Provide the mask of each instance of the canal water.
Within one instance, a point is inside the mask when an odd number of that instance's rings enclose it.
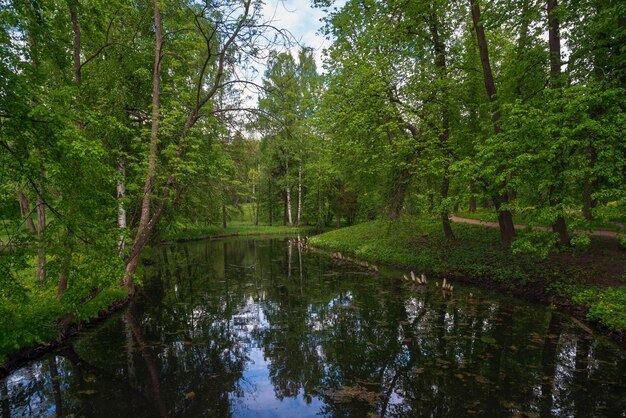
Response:
[[[533,416],[626,417],[626,352],[573,319],[543,306],[455,283],[453,296],[446,295],[430,281],[429,286],[416,286],[402,280],[403,272],[387,270],[376,273],[318,252],[303,250],[296,239],[273,238],[194,242],[154,248],[144,269],[144,287],[136,301],[98,326],[85,331],[58,350],[13,372],[0,382],[0,416],[154,417],[396,417]]]

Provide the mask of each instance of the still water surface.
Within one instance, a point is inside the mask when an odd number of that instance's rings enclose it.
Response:
[[[370,417],[557,416],[626,417],[626,353],[604,338],[590,333],[570,318],[542,306],[456,284],[453,297],[447,297],[431,283],[425,289],[402,281],[400,271],[384,271],[377,275],[351,264],[332,260],[326,255],[300,249],[295,240],[282,238],[211,241],[163,246],[149,256],[155,263],[145,268],[145,287],[135,303],[98,326],[84,332],[57,351],[18,370],[0,382],[0,417],[43,416],[127,417],[157,416],[214,417]]]

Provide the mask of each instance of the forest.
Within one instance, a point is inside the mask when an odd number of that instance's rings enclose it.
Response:
[[[421,245],[418,230],[423,224],[441,247],[470,245],[455,270],[485,278],[495,272],[470,265],[488,246],[508,268],[519,260],[540,270],[555,259],[578,266],[599,254],[614,283],[624,283],[624,251],[626,247],[626,3],[618,0],[433,0],[428,2],[407,0],[313,0],[314,6],[326,12],[320,30],[328,40],[321,68],[316,63],[316,52],[262,14],[260,0],[1,0],[0,11],[0,358],[22,347],[50,340],[76,321],[88,319],[113,302],[133,295],[141,284],[145,249],[164,241],[245,231],[319,231],[356,225],[401,225],[411,245]],[[620,286],[603,290],[576,289],[581,303],[604,301],[595,319],[626,306],[626,291]],[[494,222],[493,234],[475,236],[456,218]],[[626,317],[606,319],[610,329],[624,333]],[[388,226],[342,239],[368,241]],[[597,242],[588,231],[610,231],[612,238]],[[333,248],[321,235],[319,243]]]

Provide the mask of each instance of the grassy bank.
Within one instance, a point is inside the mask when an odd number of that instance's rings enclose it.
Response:
[[[17,298],[0,300],[0,377],[8,360],[31,356],[31,352],[41,352],[52,346],[58,341],[63,327],[59,319],[71,312],[75,314],[75,323],[86,323],[99,317],[111,307],[126,302],[128,295],[127,290],[118,287],[105,289],[87,303],[73,303],[67,300],[57,301],[56,296],[56,289],[52,286],[44,284],[33,284],[31,279],[22,283],[25,290],[24,296]]]
[[[35,353],[41,352],[54,345],[58,340],[63,327],[60,320],[69,313],[74,313],[76,323],[87,323],[127,300],[128,296],[127,290],[114,286],[108,287],[87,303],[72,299],[72,291],[66,293],[61,301],[56,300],[56,283],[53,279],[42,283],[34,281],[35,261],[33,257],[31,266],[24,266],[11,277],[12,283],[10,287],[4,286],[4,290],[9,289],[7,294],[0,294],[0,377],[12,360],[31,357]],[[264,225],[254,226],[244,220],[237,220],[230,223],[226,229],[215,225],[196,225],[187,223],[169,227],[162,231],[159,239],[165,241],[181,241],[232,236],[292,234],[312,232],[310,227],[297,228]]]
[[[346,253],[361,259],[400,266],[442,277],[471,282],[487,287],[495,287],[552,303],[567,304],[571,307],[584,309],[588,319],[598,322],[613,332],[624,335],[626,331],[626,288],[624,266],[626,257],[617,240],[594,238],[587,248],[566,251],[543,258],[529,254],[515,254],[500,247],[498,230],[474,225],[458,224],[453,225],[457,239],[449,243],[443,235],[440,222],[432,219],[404,219],[396,222],[379,220],[333,231],[310,238],[310,243],[319,248]]]
[[[225,228],[217,225],[187,224],[180,225],[174,228],[170,228],[162,233],[160,237],[162,241],[182,241],[234,236],[288,234],[303,233],[307,233],[312,231],[312,227],[298,227],[259,225],[253,225],[243,222],[232,222]]]

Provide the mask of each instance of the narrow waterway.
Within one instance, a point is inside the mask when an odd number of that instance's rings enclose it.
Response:
[[[136,301],[126,309],[68,342],[64,347],[17,370],[0,382],[0,417],[45,416],[126,417],[162,416],[209,417],[303,417],[512,416],[578,416],[626,417],[626,352],[567,316],[552,311],[547,307],[456,284],[453,297],[445,295],[432,284],[417,287],[402,280],[402,272],[388,270],[377,274],[316,252],[302,251],[295,239],[236,239],[169,245],[155,249],[144,269],[144,287]]]

